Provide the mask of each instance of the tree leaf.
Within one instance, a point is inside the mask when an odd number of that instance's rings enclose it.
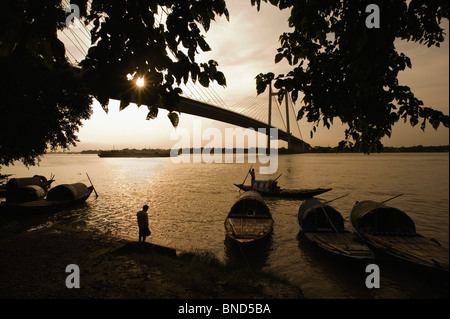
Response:
[[[157,108],[159,107],[153,106],[148,106],[149,111],[147,115],[146,120],[155,119],[157,117],[159,109]]]
[[[278,53],[275,57],[275,63],[278,63],[283,59],[284,55],[283,53]]]
[[[120,111],[124,110],[127,106],[128,107],[130,103],[126,101],[122,100],[121,99],[120,104],[119,111]]]
[[[178,114],[174,112],[171,112],[167,115],[172,124],[175,128],[178,126],[179,122],[179,118]]]

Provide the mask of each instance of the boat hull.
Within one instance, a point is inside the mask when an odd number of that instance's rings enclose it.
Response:
[[[416,232],[414,223],[408,215],[400,210],[371,201],[365,201],[355,204],[350,215],[350,222],[356,234],[378,253],[391,256],[398,259],[437,270],[449,271],[449,250],[443,247],[435,240],[429,239]]]
[[[358,260],[374,259],[374,255],[372,251],[366,244],[362,242],[344,226],[344,220],[341,214],[337,210],[330,206],[322,203],[317,200],[311,199],[302,203],[297,214],[297,219],[302,235],[311,243],[326,251],[335,255]]]
[[[350,231],[337,233],[335,232],[306,232],[301,229],[301,235],[308,240],[309,243],[316,246],[329,253],[346,258],[357,260],[369,260],[374,259],[374,254],[368,246],[355,240],[355,236]]]
[[[13,215],[17,216],[22,215],[35,214],[48,212],[55,211],[72,207],[80,204],[86,201],[91,194],[94,189],[90,186],[88,192],[84,195],[78,198],[71,200],[63,200],[59,201],[55,200],[42,199],[35,201],[20,203],[11,203],[5,202],[0,204],[0,213],[7,215]]]
[[[367,243],[371,247],[376,251],[390,256],[393,258],[398,259],[426,267],[448,272],[449,270],[448,250],[446,250],[438,243],[418,234],[415,236],[400,236],[392,235],[377,236],[366,234],[361,236]]]
[[[239,244],[248,245],[261,241],[272,233],[274,221],[269,209],[260,193],[253,191],[248,191],[241,195],[239,199],[234,203],[229,212],[224,224],[227,237]]]
[[[318,188],[314,189],[282,189],[278,191],[271,191],[267,190],[259,193],[266,197],[276,197],[287,198],[304,199],[313,197],[332,190],[332,188]],[[240,184],[233,184],[242,190],[247,191],[254,190],[251,186]]]
[[[262,241],[272,233],[274,221],[271,219],[237,218],[230,218],[225,219],[225,224],[226,234],[230,239],[240,244],[246,245],[251,244]]]

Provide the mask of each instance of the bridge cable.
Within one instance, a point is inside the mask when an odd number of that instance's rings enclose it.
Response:
[[[300,135],[300,139],[302,139],[303,141],[303,139],[300,128],[299,123],[299,121],[297,119],[297,115],[295,114],[294,103],[291,95],[289,95],[289,99],[290,98],[292,102],[291,107],[294,114],[295,121],[298,131]]]
[[[276,103],[275,103],[277,106],[278,113],[280,116],[282,122],[284,126],[284,128],[286,131],[287,133],[287,126],[280,109],[280,104],[278,100],[279,99],[276,99]]]

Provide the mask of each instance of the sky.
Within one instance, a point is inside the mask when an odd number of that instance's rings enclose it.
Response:
[[[249,97],[256,96],[255,80],[256,74],[269,72],[286,74],[290,69],[289,65],[283,61],[275,65],[274,59],[279,45],[278,39],[281,34],[288,31],[287,20],[289,16],[289,10],[282,11],[271,5],[263,3],[260,12],[250,5],[250,0],[227,0],[227,6],[230,13],[230,21],[218,17],[204,37],[213,50],[199,55],[197,61],[201,62],[213,59],[219,63],[219,69],[225,74],[227,81],[226,89],[214,84],[214,91],[228,106],[232,106]],[[80,141],[76,147],[70,150],[140,148],[170,148],[178,141],[170,138],[174,130],[164,110],[160,110],[158,117],[149,121],[145,120],[147,113],[146,106],[137,107],[133,104],[119,113],[119,104],[116,100],[110,102],[108,115],[104,111],[96,100],[93,105],[93,114],[89,120],[84,121],[78,135]],[[399,77],[400,84],[410,86],[416,97],[422,100],[425,105],[449,114],[449,58],[448,35],[439,48],[428,48],[422,45],[404,42],[396,43],[398,51],[403,52],[410,57],[413,67],[401,73]],[[381,140],[385,146],[442,145],[449,144],[449,130],[442,126],[436,131],[429,125],[424,133],[418,126],[412,128],[408,122],[399,121],[394,127],[392,137]],[[302,138],[312,146],[336,146],[344,137],[345,126],[336,121],[334,126],[329,130],[321,126],[311,140],[309,132],[313,126],[304,119],[299,122]],[[232,125],[181,113],[178,131],[185,129],[192,131],[194,124],[200,123],[203,130],[211,127],[223,129]],[[448,21],[443,23],[448,34]],[[73,44],[66,43],[68,51]],[[285,146],[285,142],[280,142],[278,146]],[[297,104],[295,109],[299,109],[301,105]],[[209,143],[205,139],[202,144]]]

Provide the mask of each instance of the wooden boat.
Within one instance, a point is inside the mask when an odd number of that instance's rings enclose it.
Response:
[[[388,206],[372,201],[362,201],[355,204],[350,215],[351,224],[357,235],[367,242],[367,244],[379,251],[404,260],[436,269],[448,271],[449,267],[449,251],[443,247],[434,239],[429,239],[417,233],[414,221],[404,212],[396,208]]]
[[[360,260],[369,259],[373,259],[374,255],[370,248],[365,244],[344,226],[344,218],[335,208],[314,199],[304,201],[298,210],[297,219],[301,229],[301,233],[311,242],[321,248],[329,252],[342,256]]]
[[[4,175],[7,182],[0,185],[0,197],[6,197],[6,198],[10,197],[10,200],[20,200],[20,196],[21,196],[24,189],[31,185],[37,186],[43,190],[46,194],[50,188],[52,183],[54,182],[54,176],[51,176],[49,180],[44,176],[36,175],[32,177],[14,178],[8,180],[8,178],[11,174],[9,175]]]
[[[290,198],[301,199],[311,198],[313,197],[332,190],[332,188],[326,188],[304,189],[292,189],[270,188],[270,187],[266,189],[262,188],[256,188],[248,185],[240,184],[233,184],[242,190],[247,191],[253,190],[260,192],[263,196],[272,197]]]
[[[62,184],[50,189],[46,197],[35,200],[12,201],[7,199],[5,202],[0,203],[0,213],[5,214],[11,213],[18,214],[24,214],[46,212],[71,207],[86,201],[94,189],[92,185],[88,187],[82,183],[76,183],[74,184]]]
[[[268,207],[259,193],[254,191],[249,191],[242,194],[232,207],[225,221],[225,228],[227,237],[240,244],[248,244],[260,241],[272,233],[274,221]]]

